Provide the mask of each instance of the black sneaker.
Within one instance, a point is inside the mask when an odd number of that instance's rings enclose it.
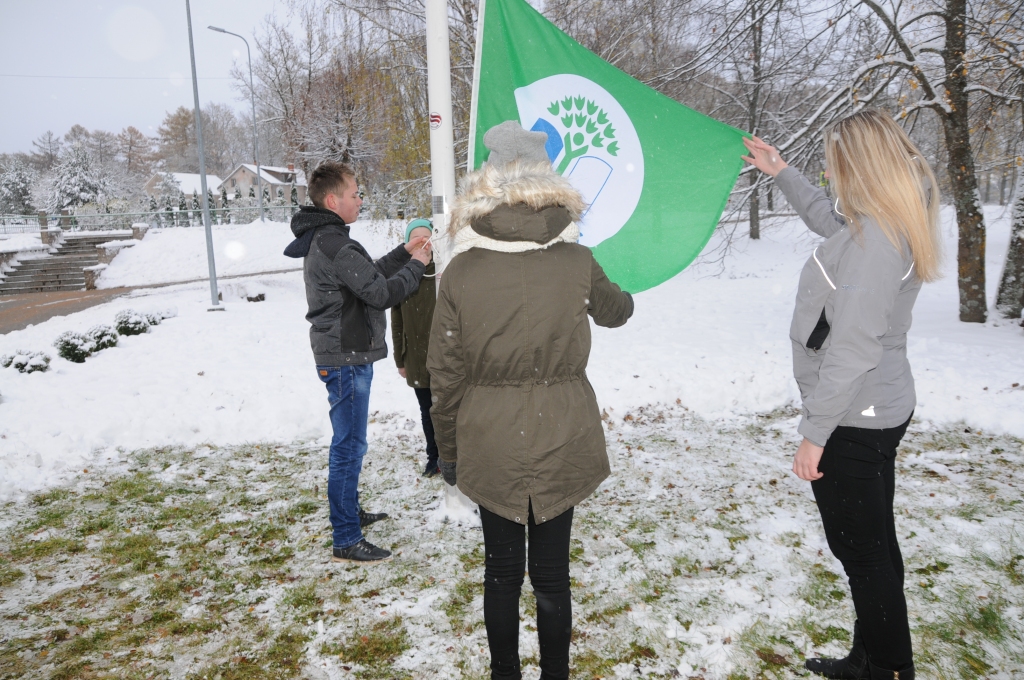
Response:
[[[354,545],[344,549],[334,548],[333,553],[332,562],[363,563],[373,563],[387,561],[391,559],[391,552],[375,546],[364,539]]]
[[[389,517],[388,513],[370,513],[360,510],[359,515],[360,527],[363,528]]]
[[[422,474],[423,477],[431,478],[439,474],[440,472],[437,461],[435,460],[427,463],[425,468]]]

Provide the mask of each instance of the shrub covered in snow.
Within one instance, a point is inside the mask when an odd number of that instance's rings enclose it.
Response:
[[[127,309],[117,313],[114,320],[116,331],[121,335],[129,336],[142,334],[148,332],[150,322],[146,316],[130,309]]]
[[[88,331],[87,335],[93,342],[95,346],[94,352],[116,346],[118,342],[118,334],[113,327],[106,325],[97,325]]]
[[[7,368],[12,366],[22,373],[43,372],[47,371],[51,360],[50,356],[42,352],[33,352],[22,350],[18,350],[12,355],[5,355],[0,358],[0,366]]]
[[[160,324],[163,318],[158,313],[148,312],[143,314],[150,325],[154,326]]]
[[[67,360],[76,363],[84,363],[85,359],[95,351],[96,345],[94,341],[87,336],[73,331],[68,331],[61,334],[54,342],[54,347],[57,349],[58,355]]]

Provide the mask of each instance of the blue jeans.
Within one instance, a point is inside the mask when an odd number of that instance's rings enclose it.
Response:
[[[367,431],[369,398],[373,371],[372,364],[339,367],[317,366],[317,374],[327,387],[333,433],[329,456],[329,473],[327,489],[333,533],[333,547],[343,549],[354,545],[363,539],[359,521],[358,482],[364,456],[367,450]]]

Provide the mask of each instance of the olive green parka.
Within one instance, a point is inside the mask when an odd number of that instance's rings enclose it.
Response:
[[[615,327],[624,324],[633,312],[633,298],[608,279],[588,248],[577,244],[579,232],[575,222],[585,207],[578,191],[547,165],[489,165],[467,176],[453,207],[450,232],[455,254],[441,277],[427,360],[434,404],[431,410],[441,460],[457,463],[457,485],[471,500],[507,519],[526,525],[531,504],[536,523],[547,522],[587,498],[610,473],[597,399],[586,373],[591,344],[590,316],[600,326]]]
[[[436,297],[436,287],[434,277],[435,266],[433,262],[427,265],[425,273],[416,292],[399,305],[391,309],[391,326],[394,349],[394,357],[397,368],[406,370],[406,380],[409,386],[415,388],[430,388],[430,381],[426,363],[430,332]]]

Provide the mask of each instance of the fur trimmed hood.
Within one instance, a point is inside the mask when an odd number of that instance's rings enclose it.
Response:
[[[568,180],[555,172],[549,164],[528,164],[514,162],[502,165],[485,164],[482,168],[467,175],[462,181],[460,195],[456,198],[452,207],[449,235],[454,236],[477,220],[488,215],[501,206],[515,206],[521,204],[537,211],[553,207],[562,207],[567,211],[572,222],[578,221],[586,206],[581,195]]]

